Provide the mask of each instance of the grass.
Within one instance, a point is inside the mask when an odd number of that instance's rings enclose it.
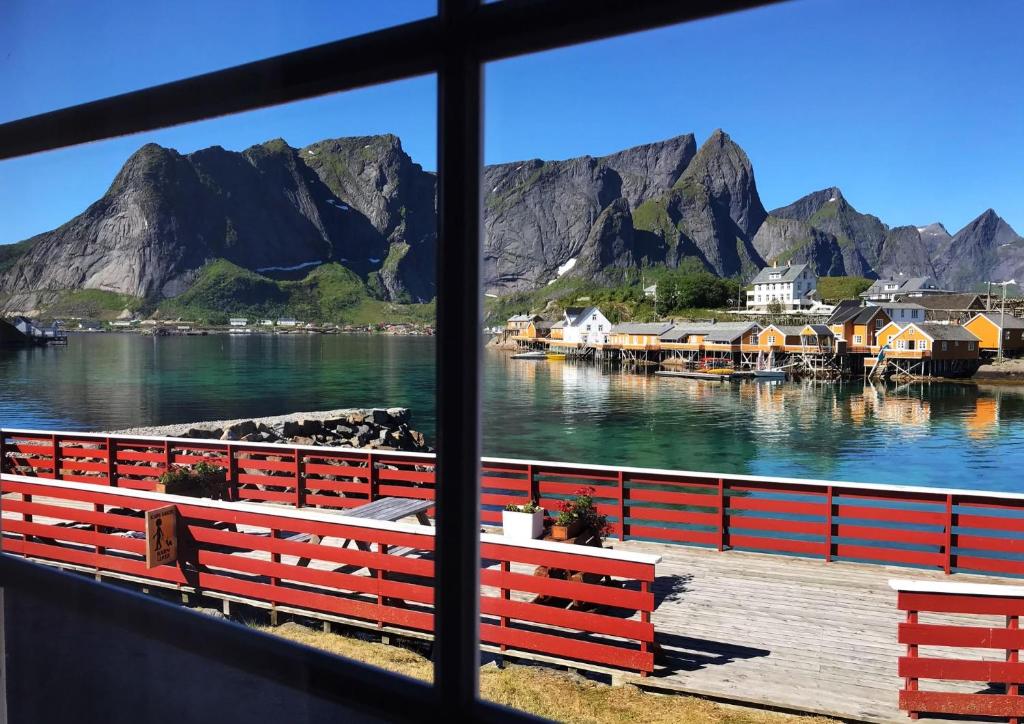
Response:
[[[135,296],[94,289],[80,289],[62,291],[55,301],[48,306],[48,314],[54,317],[67,317],[106,320],[113,320],[123,311],[136,312],[142,307],[143,300]]]
[[[487,700],[554,720],[579,724],[591,723],[624,724],[640,721],[656,724],[795,724],[824,724],[831,721],[822,717],[798,717],[759,710],[724,705],[688,696],[650,694],[630,685],[613,687],[555,670],[534,666],[509,665],[501,669],[486,665],[480,672],[481,697]],[[278,627],[256,627],[261,630],[292,641],[424,681],[432,681],[433,664],[426,656],[403,648],[319,631],[289,623]]]
[[[828,303],[834,303],[844,299],[859,299],[858,295],[869,288],[873,284],[871,280],[861,277],[843,276],[839,277],[822,277],[818,279],[817,288],[819,298]]]

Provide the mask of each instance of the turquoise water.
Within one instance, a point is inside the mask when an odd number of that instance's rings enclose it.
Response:
[[[783,383],[715,384],[610,371],[589,365],[511,360],[506,352],[486,351],[484,448],[487,455],[736,473],[1024,491],[1024,388],[942,383],[902,385]],[[434,437],[434,342],[432,338],[371,336],[226,336],[154,338],[128,334],[73,335],[67,348],[44,348],[0,352],[0,425],[14,427],[92,430],[267,415],[338,407],[405,406],[413,409],[413,426]]]

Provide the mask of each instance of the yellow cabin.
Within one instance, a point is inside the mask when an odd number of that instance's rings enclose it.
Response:
[[[661,336],[673,328],[672,323],[624,323],[612,326],[608,336],[608,344],[626,349],[656,350],[661,348]]]
[[[1000,336],[1002,336],[1002,350],[1005,355],[1014,356],[1020,354],[1024,347],[1024,320],[1018,318],[1008,314],[990,311],[976,315],[962,326],[980,339],[980,347],[983,351],[996,352],[1000,349]]]
[[[890,339],[890,349],[885,353],[888,357],[943,360],[964,360],[977,359],[979,355],[979,341],[977,337],[960,325],[951,325],[935,323],[910,323]]]

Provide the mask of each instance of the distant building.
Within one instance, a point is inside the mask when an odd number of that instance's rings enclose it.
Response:
[[[644,296],[648,298],[652,298],[656,297],[657,291],[657,283],[652,285],[648,286],[643,289]]]
[[[756,311],[766,311],[773,302],[778,302],[784,310],[791,311],[808,309],[815,305],[815,301],[812,297],[816,289],[817,277],[807,264],[796,264],[780,267],[767,267],[761,270],[752,281],[754,289],[747,292],[747,308]]]
[[[892,320],[881,306],[869,306],[863,307],[842,303],[828,320],[826,324],[837,340],[845,341],[851,351],[857,351],[876,346],[878,333],[889,324]]]
[[[248,322],[248,318],[229,318],[229,326],[234,327],[243,327],[247,326]]]
[[[672,329],[674,325],[665,321],[664,323],[628,323],[618,324],[611,327],[608,336],[608,343],[628,349],[638,349],[651,350],[660,349],[661,341],[661,336]]]
[[[906,326],[889,340],[890,349],[887,356],[907,356],[936,359],[976,359],[979,354],[979,338],[960,325],[933,323],[916,324],[912,323]]]
[[[900,297],[898,301],[904,302],[909,300],[925,308],[925,319],[929,321],[946,321],[965,322],[977,313],[985,310],[985,304],[980,295],[972,293],[938,293],[919,297]]]
[[[299,321],[293,318],[287,317],[285,318],[279,318],[277,321],[277,326],[286,327],[294,327],[299,325]]]
[[[524,314],[514,315],[507,320],[505,331],[510,336],[518,336],[522,334],[531,323],[542,321],[541,315],[522,313]]]
[[[265,319],[260,322],[260,326],[270,327],[274,326],[274,321],[270,319]]]
[[[519,336],[530,339],[538,339],[551,337],[552,328],[555,323],[548,321],[541,320],[539,321],[531,321],[524,330],[522,330]]]
[[[942,289],[932,277],[910,277],[899,275],[900,276],[877,280],[866,290],[860,294],[861,298],[872,301],[896,301],[898,297],[923,297],[934,294],[949,294],[949,290]]]
[[[588,307],[586,308],[567,308],[564,313],[563,338],[565,342],[585,345],[593,345],[604,344],[608,342],[608,335],[612,326],[610,322],[597,307]]]
[[[979,313],[963,325],[965,329],[978,337],[981,350],[985,352],[997,352],[1000,348],[1000,337],[1002,337],[1002,351],[1005,356],[1019,356],[1024,350],[1024,320],[1018,318],[1009,314],[1004,315],[997,311]]]
[[[110,323],[112,327],[126,328],[132,326],[133,322],[129,320],[115,320]]]
[[[922,322],[927,320],[926,307],[918,303],[908,302],[874,301],[868,305],[881,307],[893,322],[898,322],[901,326],[913,322]]]

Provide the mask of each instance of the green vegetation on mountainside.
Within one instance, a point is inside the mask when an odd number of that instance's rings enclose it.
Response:
[[[872,280],[861,277],[844,276],[840,277],[820,277],[817,284],[818,298],[825,303],[834,303],[846,299],[858,299],[860,294],[871,286]]]
[[[142,308],[143,300],[134,296],[96,289],[79,289],[60,292],[58,297],[46,308],[49,316],[109,320],[114,319],[125,310],[134,313]]]
[[[340,323],[411,322],[430,323],[434,318],[434,304],[392,304],[372,298],[366,286],[354,272],[338,264],[326,264],[316,268],[303,279],[295,281],[278,281],[240,267],[225,260],[217,260],[204,265],[190,290],[181,295],[161,303],[158,308],[159,316],[166,318],[177,317],[212,323],[223,323],[228,316],[236,315],[254,318],[274,318],[289,316],[305,321]]]
[[[695,260],[688,260],[675,270],[661,266],[646,268],[641,276],[640,270],[628,270],[620,284],[604,285],[578,278],[564,277],[541,289],[528,292],[519,292],[485,301],[485,318],[487,326],[501,326],[512,315],[527,312],[540,313],[553,320],[567,307],[597,305],[612,322],[629,321],[643,322],[670,317],[708,317],[735,302],[740,290],[737,282],[720,278],[708,272]],[[657,283],[657,311],[654,298],[645,296],[643,288]]]

